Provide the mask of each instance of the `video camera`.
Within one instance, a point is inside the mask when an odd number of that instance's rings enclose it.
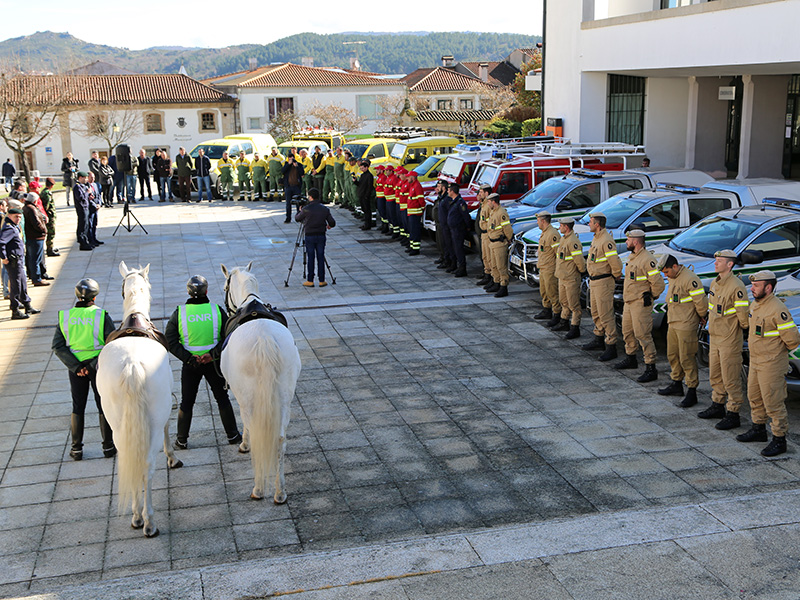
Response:
[[[299,210],[308,204],[308,199],[300,195],[295,195],[291,200],[292,204],[297,206]]]

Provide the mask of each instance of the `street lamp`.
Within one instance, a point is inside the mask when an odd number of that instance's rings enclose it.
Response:
[[[117,123],[115,121],[112,126],[112,130],[115,135],[119,133],[120,129]]]

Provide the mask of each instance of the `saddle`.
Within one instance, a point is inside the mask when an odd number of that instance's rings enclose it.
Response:
[[[142,313],[133,313],[125,318],[117,329],[112,332],[106,339],[106,344],[117,339],[125,337],[143,337],[148,338],[161,344],[169,353],[169,348],[167,340],[164,334],[156,328],[148,318]]]
[[[269,304],[264,304],[256,299],[254,299],[239,308],[227,322],[224,333],[224,337],[226,341],[236,328],[247,322],[258,319],[268,319],[276,321],[288,328],[288,324],[284,315],[280,312],[276,310]]]

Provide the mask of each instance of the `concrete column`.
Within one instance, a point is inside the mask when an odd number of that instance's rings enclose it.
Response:
[[[699,85],[695,76],[688,77],[688,104],[686,126],[686,139],[685,162],[684,167],[687,169],[693,169],[695,164],[697,129],[698,102],[699,96]]]
[[[737,175],[737,179],[743,179],[749,177],[750,165],[751,139],[752,135],[753,111],[754,83],[751,75],[742,75],[743,85],[742,110],[741,120],[739,166],[739,170]]]

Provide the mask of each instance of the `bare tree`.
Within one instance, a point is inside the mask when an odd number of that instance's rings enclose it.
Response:
[[[79,134],[104,141],[108,148],[109,157],[113,152],[115,147],[143,131],[144,122],[141,110],[137,110],[130,106],[115,108],[96,108],[82,114],[77,125],[73,128]]]
[[[477,96],[480,100],[480,105],[482,110],[494,110],[501,111],[509,108],[518,100],[515,91],[512,86],[506,86],[502,87],[494,86],[488,86],[481,82],[476,81],[470,85],[469,91]]]
[[[318,121],[320,126],[332,128],[343,133],[349,133],[360,130],[366,122],[366,118],[357,116],[353,111],[345,108],[337,103],[332,103],[325,105],[316,100],[306,112],[308,116]]]
[[[291,110],[284,110],[276,114],[270,121],[267,127],[267,132],[275,138],[278,143],[291,139],[291,135],[301,128],[300,118]]]
[[[394,94],[390,95],[379,95],[376,99],[378,116],[382,118],[380,125],[383,128],[402,125],[402,117],[405,111],[406,96],[403,94]]]
[[[30,171],[26,154],[53,133],[60,126],[60,120],[71,97],[71,86],[69,80],[59,76],[47,75],[27,75],[11,69],[0,68],[0,138],[17,157],[26,179],[30,182]]]

